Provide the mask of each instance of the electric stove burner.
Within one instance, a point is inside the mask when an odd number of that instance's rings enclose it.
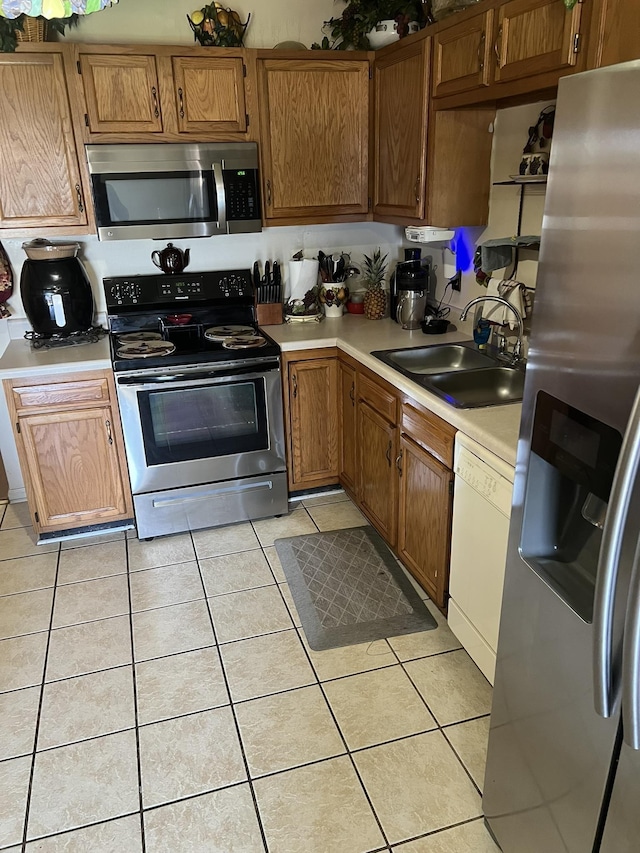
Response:
[[[123,358],[140,358],[161,357],[169,355],[175,351],[176,347],[173,343],[166,341],[154,339],[156,340],[143,340],[139,342],[130,342],[118,347],[116,351],[117,356]]]
[[[146,342],[162,340],[162,336],[159,332],[143,331],[139,331],[135,332],[122,334],[117,335],[118,344],[134,342]]]
[[[212,341],[223,342],[230,338],[250,338],[256,336],[256,332],[253,327],[244,325],[226,325],[224,326],[215,326],[207,329],[204,333],[205,338]]]
[[[222,342],[223,348],[235,350],[242,349],[246,350],[260,348],[266,345],[267,343],[266,339],[258,334],[251,337],[231,337],[225,338]]]

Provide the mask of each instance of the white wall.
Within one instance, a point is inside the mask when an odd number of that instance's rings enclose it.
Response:
[[[110,44],[121,43],[194,44],[193,33],[185,16],[205,5],[201,0],[121,0],[117,5],[83,17],[77,28],[68,29],[65,36],[68,40]],[[322,38],[322,23],[331,17],[340,15],[344,7],[340,1],[326,0],[221,0],[222,4],[237,11],[244,22],[250,12],[251,18],[244,42],[246,48],[271,48],[283,41],[299,41],[308,47]]]

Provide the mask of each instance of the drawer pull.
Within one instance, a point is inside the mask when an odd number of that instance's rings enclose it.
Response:
[[[113,445],[113,439],[111,429],[111,424],[109,420],[106,420],[105,423],[108,441],[109,445]]]
[[[486,37],[486,33],[484,31],[481,35],[478,47],[478,53],[477,51],[479,70],[481,72],[484,68],[484,49]]]
[[[84,205],[82,193],[80,184],[76,184],[75,186],[76,194],[77,192],[78,209],[80,213],[84,213]]]

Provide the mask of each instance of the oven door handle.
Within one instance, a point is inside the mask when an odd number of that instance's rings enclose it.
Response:
[[[226,199],[223,175],[223,169],[222,162],[213,162],[212,167],[216,192],[218,219],[218,228],[226,233],[227,229]]]
[[[154,376],[117,376],[117,386],[135,386],[137,390],[145,390],[160,387],[169,389],[190,387],[208,384],[220,384],[240,380],[250,380],[264,378],[267,373],[280,370],[278,365],[271,367],[266,367],[257,372],[254,367],[244,369],[240,368],[232,374],[211,372],[192,374],[188,373],[166,374],[161,374]]]

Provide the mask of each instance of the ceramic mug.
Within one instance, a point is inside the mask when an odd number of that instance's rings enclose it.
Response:
[[[539,176],[548,174],[549,166],[549,154],[545,152],[523,154],[519,167],[519,176]]]

